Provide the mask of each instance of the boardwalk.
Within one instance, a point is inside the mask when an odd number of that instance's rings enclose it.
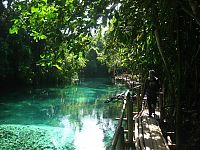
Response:
[[[148,117],[148,113],[147,109],[144,109],[141,113],[140,115],[135,118],[135,145],[137,150],[169,150],[169,148],[164,138],[158,123],[156,119],[157,118],[159,117],[159,113],[157,110],[155,117]]]
[[[161,110],[163,103],[163,92],[160,92],[159,97],[159,107],[156,112],[155,116],[151,117],[148,116],[148,111],[147,107],[146,98],[147,97],[143,98],[143,102],[141,102],[141,85],[136,82],[134,82],[130,79],[126,78],[120,78],[120,79],[127,84],[130,89],[134,89],[137,93],[135,97],[130,98],[130,96],[129,91],[127,91],[124,97],[124,103],[122,111],[121,110],[122,113],[119,119],[119,124],[114,136],[110,150],[122,150],[126,149],[131,150],[135,149],[138,150],[170,150],[170,149],[162,133],[157,120],[160,119],[160,113],[158,110]],[[133,105],[135,105],[140,109],[139,105],[141,106],[142,110],[139,112],[134,112],[133,114]],[[124,121],[125,121],[127,125],[128,126],[124,128],[122,125]],[[125,140],[124,133],[128,135]],[[132,115],[136,113],[135,117]]]

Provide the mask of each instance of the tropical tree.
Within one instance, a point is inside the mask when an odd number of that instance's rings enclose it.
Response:
[[[144,76],[148,69],[155,69],[165,87],[166,110],[169,115],[172,124],[176,125],[176,139],[177,149],[183,149],[194,148],[198,143],[199,139],[196,135],[196,130],[191,131],[187,130],[189,121],[192,122],[191,126],[199,132],[198,128],[196,126],[199,119],[196,106],[200,105],[199,104],[197,99],[199,86],[197,84],[199,80],[198,70],[199,62],[198,58],[199,54],[199,13],[198,2],[187,0],[181,2],[179,1],[136,1],[120,1],[120,6],[118,11],[114,11],[114,17],[109,20],[109,28],[105,37],[105,49],[101,54],[100,60],[106,60],[110,67],[112,63],[120,60],[120,66],[126,66],[135,73],[141,72]],[[187,140],[184,138],[183,133],[187,135]],[[196,81],[191,81],[192,77]],[[192,120],[188,117],[192,115]]]
[[[148,69],[155,69],[165,88],[165,102],[166,117],[172,126],[175,126],[177,149],[183,149],[194,148],[200,142],[198,125],[200,119],[198,113],[200,89],[199,83],[200,79],[199,70],[200,66],[199,59],[200,23],[199,2],[196,0],[187,0],[177,1],[166,0],[162,1],[150,0],[145,1],[135,0],[89,0],[34,0],[30,1],[24,0],[19,1],[9,0],[6,6],[1,0],[0,3],[0,56],[1,68],[0,72],[1,80],[5,81],[8,76],[14,80],[17,78],[23,80],[34,83],[43,81],[44,79],[48,81],[69,81],[78,74],[79,69],[86,65],[86,55],[89,54],[88,50],[98,50],[98,59],[105,63],[111,69],[116,67],[127,68],[134,74],[140,74],[145,77]],[[106,33],[101,33],[106,28],[108,29]],[[93,36],[98,32],[98,36]],[[188,139],[183,138],[188,136]]]

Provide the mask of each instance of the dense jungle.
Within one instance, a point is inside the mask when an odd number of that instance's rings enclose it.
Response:
[[[114,71],[119,70],[126,70],[131,74],[139,77],[142,84],[148,73],[148,69],[154,69],[161,82],[165,100],[163,109],[168,127],[174,130],[176,134],[175,138],[177,150],[200,149],[200,120],[199,111],[200,103],[199,99],[200,95],[200,2],[196,0],[93,0],[0,0],[0,81],[1,93],[11,89],[42,86],[54,86],[66,83],[71,84],[83,76],[89,77],[112,76]]]

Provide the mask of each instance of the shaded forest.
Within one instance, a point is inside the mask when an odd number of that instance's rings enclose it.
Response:
[[[115,68],[126,68],[131,74],[140,75],[142,83],[147,74],[149,69],[154,69],[161,81],[165,94],[165,105],[164,109],[167,121],[176,132],[176,148],[179,150],[190,149],[198,149],[200,146],[200,123],[199,110],[200,104],[199,100],[200,90],[200,2],[196,0],[164,0],[160,1],[156,0],[92,0],[88,1],[84,0],[34,0],[30,1],[24,0],[19,1],[11,0],[0,0],[0,79],[1,87],[19,85],[29,85],[45,83],[61,83],[64,81],[69,83],[78,77],[81,71],[86,66],[91,69],[97,68],[97,60],[105,66],[111,71]]]

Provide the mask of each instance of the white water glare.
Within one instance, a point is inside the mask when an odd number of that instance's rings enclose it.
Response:
[[[82,120],[83,124],[83,127],[81,131],[76,133],[75,138],[74,144],[77,150],[105,150],[105,148],[103,140],[104,136],[103,132],[100,128],[100,127],[97,122],[97,119],[92,118],[88,117],[87,117]]]

